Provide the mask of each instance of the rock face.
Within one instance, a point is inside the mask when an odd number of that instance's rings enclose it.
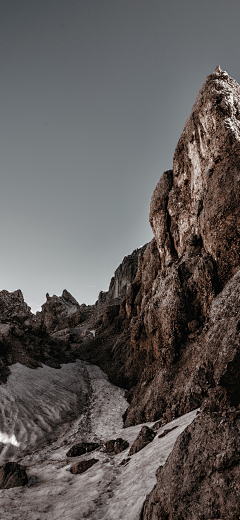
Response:
[[[236,271],[239,265],[239,254],[240,244],[236,224],[240,219],[239,198],[240,134],[240,87],[228,74],[218,68],[215,73],[210,75],[201,89],[185,126],[174,154],[173,171],[166,172],[155,189],[152,199],[150,213],[150,220],[157,242],[162,264],[166,265],[183,255],[190,241],[200,242],[216,264],[218,276],[222,287]]]
[[[227,418],[218,413],[202,413],[178,438],[173,449],[165,465],[160,467],[157,472],[157,484],[154,489],[146,499],[140,516],[141,520],[192,520],[226,518],[233,520],[239,519],[240,503],[240,450],[239,446],[240,422],[240,409],[237,419],[231,421]]]
[[[22,466],[15,462],[8,462],[1,466],[0,469],[0,489],[7,489],[15,487],[24,486],[28,483],[28,479],[25,466]]]
[[[238,314],[238,275],[240,246],[238,232],[239,213],[240,129],[240,86],[218,67],[215,72],[208,77],[199,94],[175,151],[173,169],[164,173],[153,193],[150,210],[150,221],[155,237],[138,255],[138,269],[134,280],[128,285],[125,296],[110,304],[106,303],[101,319],[96,324],[96,337],[79,347],[79,357],[98,364],[107,372],[112,382],[129,390],[128,397],[130,405],[124,418],[126,426],[156,420],[162,417],[166,422],[201,405],[204,399],[215,391],[219,393],[224,380],[224,391],[238,405],[237,388],[229,394],[233,369],[229,363],[219,364],[218,373],[215,362],[220,356],[226,356],[221,337],[221,327],[228,328],[229,316],[225,306],[220,310],[219,303],[221,296],[228,305],[233,321]],[[235,336],[227,353],[233,360],[238,381],[238,341]],[[226,291],[229,283],[234,285],[234,298]],[[221,344],[220,350],[213,347],[214,341]],[[221,326],[217,318],[222,311]],[[208,349],[213,350],[215,355],[209,354]]]
[[[84,321],[84,315],[81,311],[79,303],[75,299],[66,289],[63,292],[61,297],[54,295],[51,297],[47,294],[46,296],[47,300],[45,304],[42,305],[42,313],[43,319],[46,329],[48,333],[53,333],[60,330],[68,328],[73,328],[75,327]]]
[[[150,211],[150,222],[155,237],[139,255],[136,277],[130,284],[123,299],[117,302],[118,310],[105,309],[105,318],[96,326],[96,339],[81,349],[82,356],[95,360],[109,375],[112,381],[127,388],[130,405],[124,417],[126,426],[161,419],[161,425],[200,406],[203,412],[179,439],[167,463],[158,473],[158,484],[149,496],[143,508],[142,519],[187,520],[206,520],[220,518],[236,519],[240,510],[239,492],[238,415],[240,400],[240,344],[239,340],[240,320],[240,239],[239,235],[240,207],[240,86],[217,66],[216,71],[208,77],[199,94],[175,151],[172,169],[163,174],[152,196]]]
[[[19,289],[11,293],[5,290],[0,292],[0,382],[5,382],[9,373],[8,365],[18,362],[33,368],[41,366],[41,362],[56,368],[60,368],[60,364],[74,359],[73,355],[68,356],[64,353],[65,343],[58,338],[54,338],[48,334],[40,313],[37,315],[32,314],[30,309],[24,301],[22,293]]]
[[[107,292],[101,291],[98,299],[97,304],[104,303],[113,299],[119,298],[123,298],[126,293],[128,285],[135,279],[138,267],[138,260],[140,253],[144,252],[147,246],[147,244],[133,251],[130,255],[126,256],[116,270],[110,282],[109,288]]]

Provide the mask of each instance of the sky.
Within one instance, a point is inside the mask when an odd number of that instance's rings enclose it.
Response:
[[[46,293],[60,295],[65,288],[81,303],[93,304],[101,290],[107,290],[111,278],[124,256],[151,240],[153,235],[148,220],[151,195],[162,173],[172,167],[174,150],[201,86],[218,64],[240,83],[239,51],[240,47],[240,0],[113,0],[0,0],[0,141],[1,145],[0,164],[1,179],[0,200],[0,290],[13,291],[20,288],[26,301],[35,313],[44,302]]]

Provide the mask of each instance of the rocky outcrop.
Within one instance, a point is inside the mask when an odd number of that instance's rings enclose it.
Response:
[[[113,277],[111,279],[108,291],[107,292],[101,291],[97,300],[96,305],[99,306],[102,304],[105,304],[109,301],[118,298],[122,299],[125,295],[128,287],[134,280],[138,269],[138,261],[139,255],[145,251],[147,244],[141,247],[136,249],[129,255],[125,256],[123,260],[116,270]]]
[[[150,222],[154,235],[150,243],[126,257],[116,271],[107,292],[101,292],[95,306],[80,305],[65,289],[61,297],[47,295],[47,301],[42,307],[42,312],[34,316],[24,302],[20,291],[0,293],[0,343],[1,381],[7,378],[7,366],[17,360],[35,367],[43,360],[51,365],[78,358],[97,364],[106,372],[113,383],[128,390],[129,407],[124,415],[125,426],[159,420],[151,434],[145,429],[131,449],[133,453],[154,437],[156,430],[170,421],[201,406],[201,413],[194,423],[181,435],[166,465],[158,471],[158,484],[148,497],[142,511],[142,519],[206,520],[220,518],[235,519],[240,507],[237,481],[239,477],[239,457],[237,439],[239,434],[240,376],[240,237],[239,232],[240,208],[240,86],[227,74],[218,67],[208,78],[200,91],[175,151],[172,169],[164,173],[153,193],[150,208]],[[121,439],[106,442],[105,451],[119,453],[123,445]],[[76,467],[75,472],[85,471],[87,461],[82,461],[83,466]],[[168,434],[167,428],[160,436]]]
[[[7,462],[0,467],[0,489],[8,489],[16,487],[23,486],[27,485],[28,479],[26,471],[26,467],[19,464],[15,462]]]
[[[239,445],[240,423],[240,409],[235,419],[228,416],[217,413],[201,413],[185,431],[178,438],[172,452],[164,466],[160,467],[157,472],[157,483],[154,489],[147,497],[140,516],[141,520],[206,520],[221,518],[235,520],[239,517],[240,503],[239,483],[240,475],[240,452]]]
[[[0,382],[5,382],[9,373],[9,365],[18,362],[33,368],[41,366],[41,362],[56,368],[60,368],[60,363],[71,361],[75,359],[72,355],[66,355],[65,351],[66,347],[65,343],[58,338],[54,338],[48,334],[40,313],[35,316],[25,302],[21,291],[18,290],[11,293],[5,290],[0,292]]]
[[[117,438],[114,445],[114,452],[116,455],[126,450],[129,446],[129,442],[121,438]]]
[[[133,443],[129,451],[130,456],[136,453],[137,453],[151,442],[152,442],[155,436],[155,432],[150,428],[147,426],[143,426],[140,431],[137,437]]]
[[[209,76],[200,92],[176,149],[174,157],[173,172],[166,172],[165,177],[155,190],[151,204],[150,221],[155,234],[161,261],[161,268],[165,274],[182,263],[190,248],[199,248],[199,252],[193,254],[198,263],[200,258],[208,258],[208,270],[204,268],[205,276],[193,276],[192,280],[184,275],[187,284],[196,291],[193,303],[190,297],[191,312],[199,295],[203,305],[188,324],[189,334],[180,340],[179,357],[174,359],[170,372],[165,362],[165,370],[157,371],[147,390],[143,389],[141,401],[135,389],[131,406],[133,415],[137,416],[136,407],[141,410],[145,400],[145,409],[153,403],[157,393],[163,402],[163,418],[167,419],[201,404],[202,412],[178,439],[167,463],[157,471],[157,484],[146,500],[141,515],[142,520],[166,519],[171,520],[207,520],[219,518],[235,519],[239,516],[240,502],[238,485],[240,462],[238,445],[240,412],[240,346],[239,342],[240,304],[240,275],[238,222],[239,218],[240,125],[239,120],[240,86],[218,67],[213,75]],[[210,287],[205,281],[211,277]],[[178,308],[186,309],[180,302]]]
[[[150,216],[150,221],[157,241],[162,263],[166,265],[183,255],[190,240],[200,241],[206,253],[210,255],[216,264],[218,276],[222,287],[229,280],[239,266],[240,239],[238,235],[236,223],[240,219],[239,200],[240,134],[240,88],[236,81],[218,67],[215,72],[209,76],[200,91],[189,118],[186,123],[174,154],[173,171],[166,172],[160,181],[152,197]]]

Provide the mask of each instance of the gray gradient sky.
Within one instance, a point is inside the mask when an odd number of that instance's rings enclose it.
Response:
[[[151,194],[163,171],[172,167],[174,150],[201,85],[218,64],[240,83],[239,53],[240,49],[240,0],[0,0],[0,34],[1,174],[0,206],[1,222],[0,289],[15,290],[21,287],[26,301],[34,312],[44,302],[46,292],[60,294],[65,287],[82,303],[94,303],[100,290],[107,290],[110,279],[123,257],[152,238],[148,217]]]

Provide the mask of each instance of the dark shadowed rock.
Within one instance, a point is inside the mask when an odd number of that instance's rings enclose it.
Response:
[[[27,485],[28,482],[28,478],[26,472],[26,467],[22,466],[15,462],[8,462],[1,466],[0,469],[0,489],[7,489],[15,487],[23,486]]]
[[[120,464],[121,465],[125,465],[131,460],[129,456],[128,458],[122,460]]]
[[[172,431],[178,427],[176,426],[171,427],[173,428],[168,428],[163,431],[159,436],[158,434],[158,438],[161,438],[165,436]]]
[[[131,447],[129,451],[129,455],[132,455],[138,452],[151,442],[152,442],[155,436],[155,432],[150,428],[147,426],[143,426],[140,431],[137,437]]]
[[[118,454],[120,453],[129,447],[129,442],[121,438],[117,438],[116,440],[110,440],[105,443],[104,449],[104,453],[113,453]]]
[[[67,453],[66,456],[70,457],[74,457],[79,456],[88,452],[94,451],[95,450],[100,446],[99,443],[89,442],[90,443],[84,442],[83,442],[75,445],[70,448]]]
[[[114,444],[114,453],[117,454],[118,454],[125,450],[129,447],[129,442],[121,438],[117,438]]]
[[[164,427],[164,423],[165,425],[166,423],[164,419],[161,419],[155,423],[152,427],[153,430],[155,431],[159,430],[163,425]]]
[[[110,440],[106,441],[105,445],[104,446],[104,453],[110,453],[114,452],[114,447],[116,440],[114,439],[112,440]]]
[[[94,459],[94,458],[92,459],[80,461],[81,462],[77,463],[70,468],[70,472],[74,474],[80,474],[85,472],[95,464],[98,462],[98,459]]]

